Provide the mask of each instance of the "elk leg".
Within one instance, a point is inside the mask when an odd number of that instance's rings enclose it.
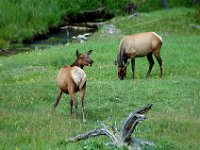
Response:
[[[70,115],[72,115],[73,105],[73,101],[74,100],[70,99]]]
[[[84,114],[84,98],[86,91],[86,82],[84,85],[80,90],[80,98],[82,107],[82,111],[83,123],[87,123],[86,122]]]
[[[160,58],[160,53],[157,51],[153,51],[153,53],[157,60],[159,64],[160,68],[160,78],[162,78],[163,74],[162,61],[161,56]]]
[[[59,102],[62,94],[62,91],[59,89],[57,96],[57,98],[55,102],[51,111],[52,115]]]
[[[71,108],[71,113],[72,111],[72,106],[74,106],[74,115],[76,118],[77,112],[77,104],[75,94],[74,92],[69,92],[69,93],[71,100],[70,99],[71,102],[69,103],[72,103]]]
[[[135,58],[131,58],[131,65],[133,74],[133,78],[136,79],[135,68]]]
[[[152,53],[148,53],[150,54],[147,54],[147,58],[149,62],[149,67],[146,77],[148,79],[150,75],[150,73],[154,65],[154,61],[152,55]]]

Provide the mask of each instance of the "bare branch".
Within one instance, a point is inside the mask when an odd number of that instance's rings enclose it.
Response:
[[[121,130],[121,136],[124,142],[130,142],[131,138],[131,135],[135,129],[138,123],[144,120],[145,118],[144,114],[143,116],[142,114],[143,114],[150,110],[153,104],[148,104],[147,106],[143,107],[138,110],[131,112],[122,125]]]
[[[130,129],[126,130],[122,130],[124,131],[122,134],[123,142],[125,142],[129,144],[130,144],[131,140],[132,133],[133,133],[138,123],[144,120],[145,119],[144,115],[136,114],[135,115],[136,119],[135,120],[132,124],[129,125],[131,125]]]
[[[100,136],[101,135],[105,135],[109,137],[112,141],[114,143],[116,143],[117,139],[114,135],[113,133],[112,133],[108,130],[103,128],[99,128],[99,129],[92,130],[83,134],[78,134],[77,136],[73,137],[70,138],[65,141],[70,142],[75,142],[81,140],[86,139],[90,137]]]

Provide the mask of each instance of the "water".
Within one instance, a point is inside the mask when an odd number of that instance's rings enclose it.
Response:
[[[27,46],[34,49],[43,48],[47,48],[49,46],[53,46],[58,45],[65,44],[71,40],[74,38],[72,37],[77,37],[78,35],[82,35],[86,33],[92,33],[96,30],[94,29],[87,29],[81,30],[83,29],[66,28],[60,28],[62,29],[58,32],[53,34],[49,34],[47,39],[35,41],[34,40],[31,44],[27,45]]]
[[[24,47],[16,48],[7,48],[0,50],[0,56],[8,56],[13,55],[17,53],[31,51],[31,50],[47,48],[51,46],[53,46],[65,44],[73,39],[73,37],[77,37],[78,35],[82,35],[86,33],[94,33],[96,29],[91,28],[81,28],[83,29],[75,28],[68,28],[62,27],[59,32],[52,34],[48,34],[48,38],[41,40],[36,40],[29,44],[25,44]]]

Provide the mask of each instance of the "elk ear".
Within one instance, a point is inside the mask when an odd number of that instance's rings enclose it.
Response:
[[[91,55],[91,54],[93,50],[89,50],[87,53],[87,55]]]
[[[79,54],[79,51],[77,49],[76,51],[76,55],[78,58]]]
[[[130,62],[129,60],[124,66],[127,67]]]

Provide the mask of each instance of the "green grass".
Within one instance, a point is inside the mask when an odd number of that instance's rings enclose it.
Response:
[[[118,34],[106,34],[96,33],[90,40],[83,44],[71,44],[64,46],[53,47],[45,50],[36,50],[32,52],[22,53],[8,57],[0,57],[0,143],[0,147],[7,150],[12,149],[77,149],[111,149],[103,144],[109,140],[105,137],[101,137],[93,138],[75,143],[63,144],[63,140],[74,135],[96,128],[101,127],[97,120],[108,122],[111,115],[118,128],[130,112],[149,103],[153,103],[153,107],[147,115],[147,119],[138,126],[135,132],[134,136],[142,139],[151,141],[155,143],[157,149],[191,149],[196,150],[200,148],[200,125],[200,106],[199,102],[200,96],[200,80],[199,51],[200,43],[199,30],[198,30],[189,25],[196,22],[193,18],[195,13],[194,9],[179,8],[166,11],[159,11],[141,15],[135,18],[121,17],[116,18],[111,21],[122,31]],[[159,67],[157,61],[151,73],[150,80],[146,80],[145,77],[148,67],[148,62],[146,58],[140,58],[136,59],[136,71],[138,78],[137,80],[132,80],[132,73],[129,65],[127,79],[123,81],[118,80],[114,63],[117,53],[120,40],[123,34],[137,33],[144,31],[157,31],[162,37],[164,42],[161,51],[161,56],[163,60],[164,72],[163,80],[159,78]],[[84,70],[87,75],[87,91],[85,99],[85,111],[87,122],[86,126],[81,123],[81,111],[79,102],[78,119],[70,118],[69,111],[69,96],[63,95],[61,101],[56,110],[53,116],[49,113],[56,96],[57,91],[56,78],[59,68],[64,64],[70,64],[74,61],[76,48],[83,52],[91,49],[95,50],[92,55],[95,64],[91,67],[85,67]],[[163,18],[159,16],[162,14]]]
[[[195,24],[198,20],[198,18],[194,15],[198,12],[194,9],[180,8],[182,9],[173,9],[170,11],[156,11],[149,13],[142,13],[138,15],[142,17],[134,17],[120,18],[117,20],[112,21],[118,26],[116,27],[123,29],[125,35],[126,34],[130,34],[139,32],[150,31],[152,30],[157,32],[161,32],[166,34],[170,36],[170,34],[184,34],[184,35],[192,33],[198,36],[200,32],[198,28],[194,28],[191,24]],[[182,10],[183,11],[185,12],[183,14]],[[157,14],[159,13],[160,15]]]

